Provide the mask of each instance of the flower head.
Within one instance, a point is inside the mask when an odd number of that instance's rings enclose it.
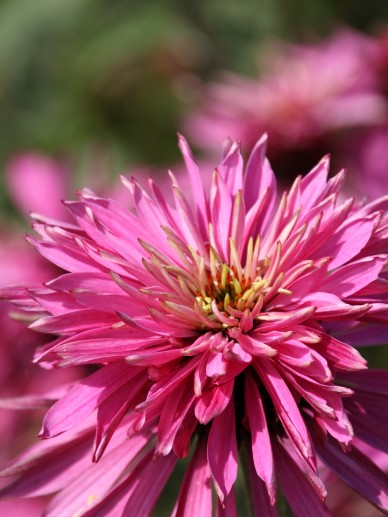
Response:
[[[388,424],[371,410],[370,400],[386,401],[388,374],[366,371],[366,362],[352,345],[367,335],[371,344],[381,344],[388,319],[387,290],[387,197],[363,207],[352,200],[337,202],[344,174],[328,179],[328,158],[324,158],[305,178],[298,177],[289,191],[277,197],[275,177],[265,156],[266,136],[257,143],[245,167],[237,143],[227,143],[222,163],[214,170],[210,192],[205,192],[201,175],[184,138],[179,139],[192,190],[186,194],[171,172],[174,203],[170,205],[152,179],[145,189],[134,179],[122,179],[132,194],[131,211],[88,190],[79,193],[79,200],[66,203],[76,223],[63,225],[37,216],[35,227],[42,239],[29,239],[38,252],[67,272],[43,286],[6,289],[4,296],[37,316],[32,329],[60,336],[37,354],[37,360],[59,367],[84,364],[100,365],[99,369],[74,386],[48,410],[40,435],[47,439],[23,454],[4,473],[21,475],[2,491],[5,497],[30,496],[56,492],[45,515],[149,515],[176,464],[193,451],[173,513],[177,515],[212,515],[212,485],[217,493],[217,515],[236,515],[235,488],[240,455],[245,456],[254,511],[274,514],[278,484],[297,516],[328,515],[325,486],[319,475],[323,463],[375,505],[388,510],[387,477],[353,442],[356,430],[361,441],[374,441],[377,433],[362,420],[363,414],[381,424],[376,432],[386,432]]]

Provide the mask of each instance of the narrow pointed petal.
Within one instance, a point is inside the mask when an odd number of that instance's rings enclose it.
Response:
[[[235,424],[235,413],[233,399],[232,399],[225,410],[218,416],[214,418],[210,431],[208,439],[207,455],[215,486],[218,495],[221,501],[228,496],[237,478],[238,457]]]
[[[275,448],[275,453],[277,469],[277,473],[282,487],[288,502],[295,515],[302,517],[309,517],[313,516],[322,517],[331,517],[332,514],[315,492],[311,490],[303,473],[293,459],[289,455],[285,448],[278,444]]]
[[[207,442],[205,438],[201,438],[198,443],[185,475],[180,491],[176,508],[174,509],[173,516],[178,517],[207,515],[211,515],[212,511],[212,488],[210,467],[207,460]]]
[[[257,386],[251,373],[246,374],[245,389],[245,400],[252,442],[252,455],[257,475],[262,479],[266,486],[270,500],[272,506],[275,501],[275,491],[276,493],[274,462],[272,452],[269,430],[267,424],[263,403]]]

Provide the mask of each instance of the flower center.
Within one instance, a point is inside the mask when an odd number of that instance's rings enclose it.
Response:
[[[253,327],[254,321],[262,309],[265,296],[270,289],[270,279],[265,277],[271,263],[268,259],[258,260],[258,253],[259,243],[254,247],[252,239],[248,248],[247,260],[244,268],[242,267],[232,240],[230,250],[231,264],[227,264],[220,260],[219,256],[212,249],[210,255],[210,263],[206,270],[203,261],[199,268],[199,288],[196,293],[195,308],[196,312],[201,315],[202,322],[205,319],[214,326],[225,329],[238,326],[244,331],[248,331]]]
[[[207,272],[206,277],[207,281],[204,290],[197,291],[196,301],[203,312],[209,316],[213,315],[216,317],[220,313],[238,318],[242,317],[245,310],[253,311],[261,308],[262,304],[262,300],[268,283],[259,274],[253,282],[251,277],[239,276],[235,267],[222,263],[212,272]]]
[[[281,245],[279,244],[275,252],[268,256],[260,257],[260,237],[254,242],[250,237],[244,256],[244,266],[243,268],[234,243],[230,238],[229,262],[225,263],[213,247],[210,247],[208,254],[200,255],[190,246],[185,247],[180,241],[171,242],[185,264],[185,268],[170,263],[149,244],[142,242],[142,246],[151,254],[151,259],[143,262],[147,268],[168,290],[164,292],[147,287],[140,289],[141,293],[159,300],[162,311],[178,319],[185,326],[192,324],[197,330],[211,330],[233,332],[237,326],[242,332],[249,332],[260,318],[263,306],[278,293],[291,294],[283,285],[284,273],[279,270]],[[159,317],[163,313],[150,309],[153,315]]]

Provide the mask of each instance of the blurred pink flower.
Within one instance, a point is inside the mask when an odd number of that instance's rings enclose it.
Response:
[[[10,397],[21,397],[28,393],[40,394],[49,390],[61,383],[72,382],[79,377],[73,368],[58,371],[54,373],[32,364],[35,349],[48,341],[49,337],[36,333],[31,333],[21,321],[10,319],[9,315],[12,308],[4,302],[0,302],[0,321],[2,331],[0,341],[0,445],[0,461],[7,459],[25,444],[27,434],[36,426],[42,415],[41,411],[38,420],[36,410],[41,404],[34,407],[30,404],[29,413],[10,411],[8,407]],[[43,259],[20,235],[16,236],[4,230],[0,234],[0,287],[13,283],[33,286],[45,281],[54,275],[59,273],[58,269]],[[13,311],[15,317],[24,317],[24,312],[18,315],[17,311]]]
[[[213,149],[226,134],[235,139],[239,138],[247,148],[251,148],[265,129],[271,137],[271,156],[284,149],[306,148],[329,133],[340,129],[380,123],[387,118],[387,107],[385,98],[379,91],[379,81],[376,66],[378,51],[375,41],[350,30],[343,30],[326,40],[314,45],[298,46],[291,45],[269,50],[261,77],[254,79],[227,73],[220,80],[204,89],[204,100],[199,112],[189,117],[186,126],[195,142],[203,147]]]
[[[28,215],[32,212],[44,213],[49,217],[62,219],[66,213],[61,202],[65,195],[69,192],[70,186],[70,176],[66,167],[58,161],[54,159],[36,152],[18,154],[12,158],[6,166],[6,174],[7,186],[10,194],[17,207],[23,214]]]
[[[9,318],[10,308],[9,304],[0,302],[0,317],[2,333],[0,341],[0,459],[3,464],[30,441],[31,435],[37,433],[43,408],[47,408],[49,400],[42,400],[42,393],[46,393],[59,385],[68,383],[80,378],[80,373],[74,368],[55,371],[32,364],[35,349],[49,340],[50,336],[30,332],[22,322]],[[17,209],[24,215],[28,214],[32,211],[42,211],[54,217],[63,219],[67,214],[61,202],[68,188],[68,174],[64,167],[52,159],[36,153],[25,153],[10,160],[6,167],[5,181],[9,193]],[[57,268],[43,259],[23,238],[20,229],[8,219],[7,224],[0,232],[0,286],[11,284],[36,285],[59,273]],[[42,497],[32,500],[10,501],[1,505],[1,516],[10,516],[27,515],[31,517],[41,515],[46,502]],[[4,485],[4,479],[0,484]]]
[[[349,190],[355,192],[361,197],[371,200],[388,193],[388,125],[374,128],[362,132],[357,137],[352,139],[342,150],[343,157],[347,159],[348,166],[352,173],[348,178],[349,186]]]
[[[363,341],[366,333],[370,344],[381,344],[388,320],[387,285],[387,197],[365,205],[355,205],[352,199],[336,203],[345,176],[342,172],[328,181],[328,161],[326,157],[304,178],[298,177],[289,191],[278,200],[275,177],[265,155],[266,137],[257,142],[245,168],[237,143],[228,143],[223,161],[213,173],[210,191],[204,190],[201,174],[183,137],[178,140],[185,161],[193,198],[191,203],[171,173],[174,205],[167,203],[161,190],[150,179],[145,189],[134,180],[123,180],[131,193],[134,210],[128,211],[111,199],[98,197],[88,190],[79,193],[79,200],[66,202],[75,222],[59,226],[39,216],[34,227],[42,239],[29,239],[41,255],[69,273],[35,288],[11,287],[2,290],[3,297],[31,314],[33,330],[60,336],[38,352],[37,359],[57,367],[85,364],[100,365],[99,369],[76,384],[48,410],[40,434],[45,439],[20,455],[2,474],[18,476],[2,492],[3,497],[29,497],[55,493],[46,510],[45,516],[80,515],[94,516],[149,515],[178,461],[194,449],[172,515],[212,515],[212,485],[217,493],[217,515],[237,515],[234,487],[237,476],[240,451],[245,451],[254,514],[276,515],[275,502],[278,481],[293,512],[300,517],[331,515],[324,501],[327,493],[316,466],[318,460],[378,508],[388,511],[388,478],[357,444],[367,442],[385,450],[388,424],[381,407],[387,402],[388,372],[366,370],[366,362],[349,342]]]

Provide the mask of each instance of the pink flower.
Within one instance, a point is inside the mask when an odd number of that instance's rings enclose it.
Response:
[[[55,218],[63,218],[65,213],[61,201],[64,195],[69,189],[70,179],[70,175],[65,165],[54,159],[36,152],[25,153],[14,156],[6,166],[6,177],[8,190],[12,198],[17,206],[23,214],[28,215],[32,212],[44,213],[48,216]]]
[[[85,515],[90,516],[149,515],[180,458],[191,456],[172,515],[212,515],[212,486],[216,492],[216,515],[237,515],[234,488],[242,454],[247,471],[254,514],[276,515],[275,503],[279,484],[292,511],[300,517],[331,515],[325,503],[326,489],[321,477],[322,470],[329,469],[377,507],[388,511],[387,475],[363,453],[359,443],[371,443],[387,453],[388,422],[382,409],[388,398],[388,372],[366,370],[366,362],[352,345],[384,343],[388,319],[387,288],[387,197],[365,205],[336,201],[345,175],[341,173],[328,181],[328,161],[326,157],[304,178],[298,177],[289,191],[277,198],[275,177],[265,156],[265,136],[256,144],[245,168],[237,143],[228,143],[222,163],[214,170],[210,190],[206,190],[185,139],[178,139],[192,189],[190,202],[171,173],[174,204],[170,205],[152,179],[144,189],[133,179],[122,178],[132,195],[132,212],[110,199],[98,197],[88,190],[80,191],[78,201],[66,202],[75,222],[59,226],[37,215],[35,228],[42,238],[29,240],[43,256],[68,272],[45,284],[28,289],[13,286],[2,290],[3,296],[36,318],[31,327],[38,332],[58,334],[57,340],[37,352],[37,360],[59,367],[92,364],[100,368],[76,384],[49,409],[40,434],[45,439],[20,455],[2,474],[18,476],[2,491],[3,497],[29,497],[54,493],[45,516]]]
[[[198,113],[194,113],[187,122],[187,129],[197,143],[206,148],[214,149],[225,134],[234,139],[239,138],[250,150],[264,130],[268,130],[271,140],[271,155],[290,150],[312,148],[329,134],[344,128],[368,126],[384,121],[387,115],[386,101],[379,89],[379,81],[376,65],[379,53],[376,42],[350,30],[342,30],[330,38],[314,45],[297,46],[285,45],[268,52],[269,57],[264,64],[261,77],[251,78],[227,73],[217,82],[204,89],[203,96],[205,100]]]
[[[388,158],[387,154],[388,142],[388,125],[367,130],[363,132],[355,138],[348,142],[342,153],[344,159],[347,158],[347,162],[352,173],[348,179],[350,188],[360,196],[369,199],[375,199],[388,192]]]

